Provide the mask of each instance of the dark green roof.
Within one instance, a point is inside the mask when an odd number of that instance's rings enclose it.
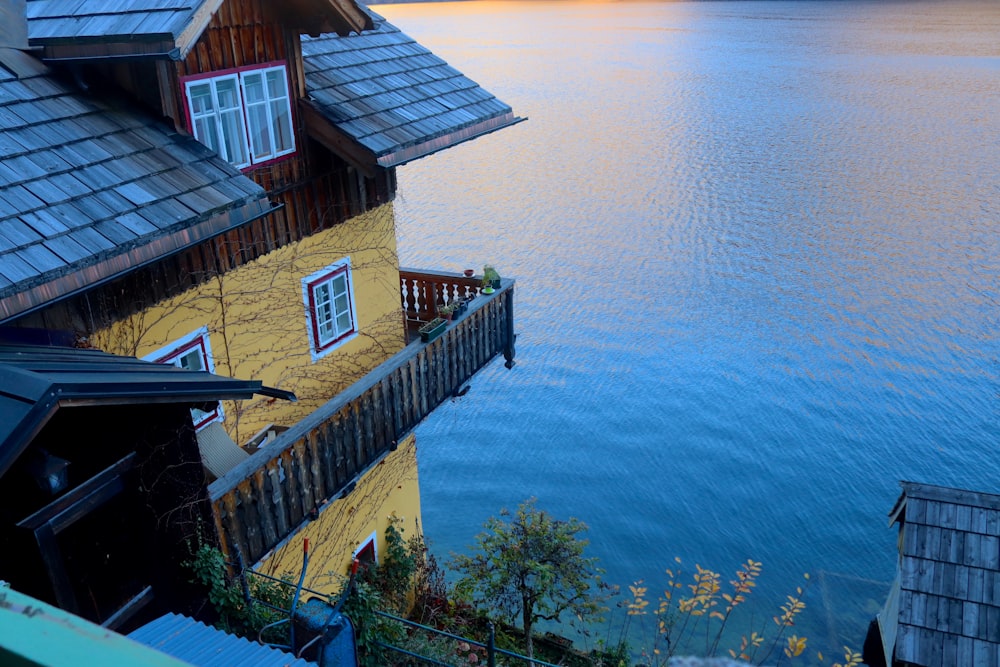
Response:
[[[234,379],[106,353],[99,350],[21,345],[0,345],[0,475],[2,475],[58,409],[75,405],[116,405],[154,403],[204,403],[227,399],[247,399],[256,394],[294,400],[294,394],[265,387],[259,381]]]

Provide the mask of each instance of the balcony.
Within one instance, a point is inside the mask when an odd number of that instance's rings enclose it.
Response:
[[[508,369],[514,362],[513,306],[514,280],[503,280],[500,289],[489,295],[481,293],[479,279],[454,274],[423,272],[408,269],[400,271],[401,299],[408,328],[412,329],[436,317],[437,306],[460,297],[472,299],[466,312],[451,321],[443,335],[428,343],[416,340],[294,426],[276,436],[275,440],[209,485],[208,492],[224,548],[232,562],[239,556],[249,565],[257,562],[325,504],[350,490],[363,474],[396,448],[398,442],[438,406],[458,391],[475,373],[500,353],[504,355]]]

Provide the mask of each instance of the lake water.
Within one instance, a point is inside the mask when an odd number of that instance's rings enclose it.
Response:
[[[418,431],[424,527],[439,554],[465,549],[487,517],[530,496],[556,515],[578,517],[590,526],[591,549],[617,584],[644,578],[655,592],[675,556],[730,574],[748,556],[763,562],[758,618],[769,618],[806,571],[812,574],[803,623],[813,648],[857,647],[895,572],[895,532],[886,521],[903,479],[1000,493],[1000,345],[1000,2],[482,2],[376,6],[378,12],[529,118],[525,123],[400,168],[397,207],[402,265],[460,270],[489,263],[517,281],[517,366],[509,371],[496,362],[473,380],[471,393],[440,408]]]

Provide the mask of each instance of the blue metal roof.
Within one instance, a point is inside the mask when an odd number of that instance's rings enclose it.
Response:
[[[170,613],[139,628],[128,635],[132,639],[198,667],[230,667],[237,665],[248,667],[315,667],[315,663],[296,658],[288,653],[241,638],[207,626],[191,618],[176,614]]]

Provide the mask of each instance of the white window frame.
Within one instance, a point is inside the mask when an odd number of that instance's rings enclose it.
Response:
[[[282,64],[270,64],[229,71],[209,76],[197,76],[183,79],[190,131],[194,137],[240,169],[268,162],[292,153],[296,151],[289,80],[286,66]],[[234,86],[239,97],[239,106],[220,104],[219,89],[224,83]],[[207,87],[210,94],[210,109],[195,110],[193,89]],[[208,123],[213,128],[216,141],[207,132]],[[268,83],[280,84],[280,89],[273,89]],[[239,145],[232,147],[233,140]]]
[[[367,549],[370,544],[374,555],[374,564],[379,565],[379,555],[378,548],[377,531],[373,531],[366,539],[362,541],[358,547],[352,552],[352,562],[363,551]]]
[[[203,367],[199,370],[211,373],[215,371],[209,333],[207,327],[202,327],[142,358],[157,363],[173,365],[180,368],[187,368],[183,363],[183,359],[188,358],[197,353],[195,357]],[[192,421],[196,431],[200,431],[212,423],[224,421],[224,414],[221,402],[215,404],[214,410],[206,411],[191,409]]]
[[[358,330],[350,258],[348,257],[324,268],[306,277],[301,280],[306,314],[306,325],[312,358],[314,362],[323,357],[358,335]],[[334,291],[336,281],[343,276],[346,291]],[[321,318],[333,326],[329,333],[324,333]],[[340,317],[346,315],[348,319],[348,326],[339,325]],[[329,291],[329,299],[324,298],[322,290],[325,286]],[[338,297],[343,294],[346,298],[337,306]],[[324,313],[324,305],[329,300],[330,309]]]

